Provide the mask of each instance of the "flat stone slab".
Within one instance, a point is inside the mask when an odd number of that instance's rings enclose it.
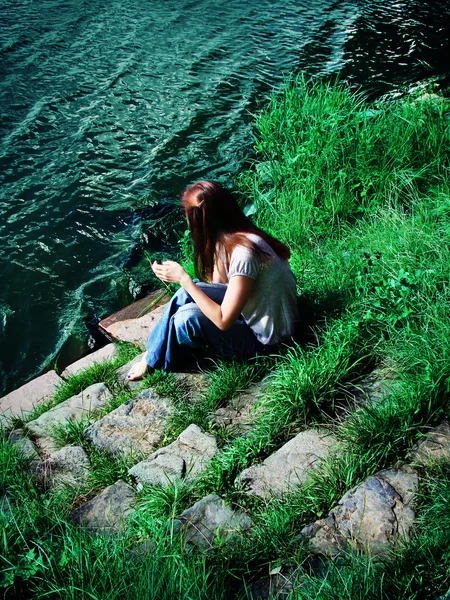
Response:
[[[151,333],[165,310],[165,305],[156,308],[143,316],[139,318],[134,318],[115,322],[109,325],[106,329],[107,336],[115,341],[129,342],[145,350],[150,333]]]
[[[6,416],[20,415],[32,411],[36,405],[52,398],[55,393],[57,386],[63,383],[63,380],[52,370],[31,381],[10,393],[0,399],[0,413],[5,413]]]
[[[331,448],[337,442],[334,437],[322,431],[310,429],[300,433],[288,442],[277,451],[266,459],[262,464],[254,465],[244,470],[238,478],[241,484],[248,485],[248,494],[268,499],[272,496],[280,496],[294,486],[301,485],[309,479],[310,474],[320,466],[320,462],[326,458]]]
[[[142,484],[168,486],[173,482],[182,479],[190,482],[207,469],[212,459],[218,451],[216,440],[213,435],[203,433],[197,425],[191,424],[187,429],[183,431],[175,441],[166,447],[159,449],[146,460],[142,461],[131,468],[128,473]]]
[[[232,536],[247,530],[251,527],[251,520],[249,516],[242,511],[233,509],[225,504],[223,500],[216,495],[209,495],[202,499],[186,510],[178,517],[174,524],[176,531],[180,531],[184,535],[184,539],[187,546],[195,547],[200,550],[207,551],[212,548],[216,539],[229,540]]]
[[[410,452],[408,455],[408,461],[414,466],[426,467],[438,461],[445,461],[450,462],[450,425],[447,421],[443,421],[440,425],[428,432]]]
[[[120,480],[113,485],[106,488],[97,496],[72,512],[72,519],[78,524],[96,532],[112,533],[120,531],[125,527],[127,519],[134,510],[134,504],[136,496],[136,491],[124,481]]]
[[[118,350],[115,344],[111,343],[86,356],[66,367],[60,376],[66,379],[71,376],[75,375],[91,367],[95,364],[102,364],[106,362],[112,361],[118,356]]]
[[[119,407],[89,427],[85,435],[98,449],[114,454],[124,453],[129,454],[136,454],[143,457],[151,455],[162,441],[167,427],[168,420],[173,411],[170,400],[157,395],[153,389],[149,388],[144,390],[137,396]]]
[[[93,414],[104,406],[112,399],[112,395],[104,383],[98,383],[90,386],[80,393],[70,398],[44,413],[38,418],[32,421],[27,424],[27,430],[38,439],[35,440],[37,446],[48,452],[53,452],[57,450],[52,438],[52,433],[55,426],[62,424],[69,420],[78,420],[91,418]]]
[[[145,315],[150,305],[152,310],[160,306],[165,305],[171,297],[163,290],[159,289],[152,292],[142,299],[138,300],[103,319],[99,323],[99,328],[103,333],[108,334],[108,328],[116,323],[139,318]]]
[[[40,484],[46,488],[63,486],[65,485],[77,488],[87,483],[90,471],[90,465],[88,457],[86,453],[82,447],[74,445],[69,445],[51,454],[49,458],[35,466],[34,473]]]
[[[231,432],[236,435],[245,433],[251,429],[257,417],[255,410],[259,398],[267,387],[267,382],[262,381],[249,387],[249,389],[240,393],[231,400],[226,406],[218,408],[210,415],[209,419],[219,427]]]
[[[309,550],[314,554],[321,554],[331,558],[352,546],[356,550],[368,550],[372,556],[387,557],[398,540],[409,541],[415,514],[411,505],[418,487],[418,478],[416,474],[397,470],[384,470],[371,477],[345,494],[336,507],[332,509],[327,517],[305,527],[301,533],[307,539]]]

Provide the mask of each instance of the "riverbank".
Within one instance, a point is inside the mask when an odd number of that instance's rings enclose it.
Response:
[[[146,379],[142,387],[126,387],[113,362],[68,379],[51,404],[58,406],[95,385],[104,384],[109,397],[94,415],[83,415],[43,431],[39,412],[18,423],[38,446],[41,457],[28,456],[3,433],[0,456],[2,463],[2,570],[6,597],[101,598],[266,598],[287,583],[286,598],[434,598],[447,591],[450,487],[448,463],[422,459],[412,449],[432,430],[445,459],[449,431],[442,422],[449,410],[450,328],[448,317],[448,237],[450,230],[450,167],[449,101],[432,86],[397,101],[370,104],[341,85],[309,84],[298,78],[276,97],[256,119],[258,161],[238,182],[257,223],[290,245],[305,325],[296,343],[278,357],[244,366],[222,364],[192,385],[159,372]],[[114,427],[111,411],[129,411],[138,419],[136,404],[154,403],[168,407],[158,438],[144,459],[173,444],[168,454],[180,458],[180,438],[194,423],[208,438],[209,457],[192,477],[189,469],[151,483],[133,470],[143,456],[98,445]],[[49,441],[63,447],[74,445],[87,468],[74,486],[54,484],[29,474],[30,463],[52,459]],[[110,535],[92,535],[85,518],[106,488],[110,497],[123,490],[120,532],[111,535],[112,524],[100,526],[97,513],[95,529],[107,528]],[[187,511],[200,502],[218,505],[226,521],[203,524]],[[187,529],[180,538],[177,530],[192,521],[209,543],[199,550]],[[262,485],[278,451],[278,487],[271,481],[272,497]],[[294,455],[306,458],[291,472],[285,470],[293,439],[297,445]],[[375,504],[382,508],[369,526],[364,516]],[[311,450],[322,459],[312,468]],[[122,431],[130,412],[120,414]],[[251,389],[246,401],[241,398],[243,389]],[[129,485],[111,489],[121,479]],[[190,248],[184,247],[186,265]]]

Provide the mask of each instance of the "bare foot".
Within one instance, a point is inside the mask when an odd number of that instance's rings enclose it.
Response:
[[[132,366],[130,370],[127,375],[127,381],[133,381],[142,379],[147,372],[149,368],[146,360],[146,356],[144,356],[141,361]]]

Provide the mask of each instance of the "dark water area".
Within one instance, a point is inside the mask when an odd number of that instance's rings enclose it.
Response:
[[[450,74],[449,30],[450,2],[405,1],[257,0],[238,1],[136,0],[85,1],[77,0],[0,0],[0,395],[14,389],[51,365],[76,359],[96,343],[95,326],[98,320],[156,285],[142,259],[144,248],[155,258],[175,253],[184,226],[176,207],[182,188],[200,178],[216,179],[230,186],[252,151],[252,114],[265,104],[272,90],[280,86],[288,73],[305,72],[312,76],[340,76],[375,96],[429,76]]]

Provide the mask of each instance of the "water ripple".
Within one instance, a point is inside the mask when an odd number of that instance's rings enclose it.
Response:
[[[88,334],[84,322],[104,315],[130,299],[130,269],[144,239],[153,252],[170,251],[182,226],[168,218],[183,186],[199,177],[218,178],[229,185],[252,150],[251,120],[253,114],[290,71],[301,71],[324,76],[340,72],[342,77],[379,93],[430,72],[448,72],[448,31],[449,3],[376,0],[249,0],[245,3],[235,0],[157,0],[146,5],[136,0],[89,1],[73,0],[0,0],[0,234],[3,240],[0,249],[0,394],[33,376],[65,348],[64,343],[75,332],[83,344]]]

